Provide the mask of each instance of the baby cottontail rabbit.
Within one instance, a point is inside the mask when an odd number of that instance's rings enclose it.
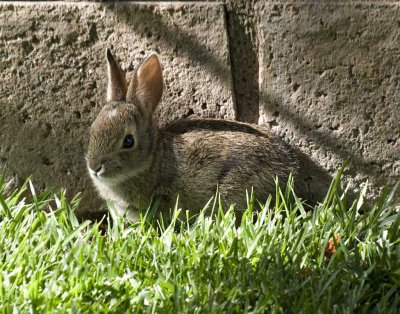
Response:
[[[162,96],[163,88],[162,70],[157,55],[153,54],[144,60],[128,82],[123,72],[109,50],[107,50],[108,70],[108,84],[107,101],[91,127],[88,151],[86,159],[90,175],[101,196],[105,199],[113,201],[120,214],[125,214],[134,221],[138,217],[137,208],[146,209],[156,196],[160,201],[159,209],[163,215],[175,206],[178,195],[180,207],[196,214],[215,193],[218,186],[222,202],[226,205],[235,204],[238,212],[246,208],[246,190],[254,189],[255,198],[264,202],[269,194],[275,191],[274,177],[278,175],[280,183],[285,184],[290,173],[297,174],[299,169],[299,161],[291,149],[279,139],[271,134],[264,127],[237,122],[215,119],[193,119],[176,121],[159,130],[152,116]]]

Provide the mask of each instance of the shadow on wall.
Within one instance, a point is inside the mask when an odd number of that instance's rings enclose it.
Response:
[[[180,29],[178,25],[174,25],[174,29],[163,21],[163,17],[156,10],[156,6],[149,4],[147,5],[143,3],[139,6],[135,6],[133,10],[126,10],[126,7],[130,4],[118,3],[109,4],[101,3],[109,9],[120,19],[131,28],[132,32],[139,34],[145,37],[149,35],[157,42],[162,42],[163,45],[169,46],[176,55],[187,56],[207,69],[212,74],[223,79],[223,83],[231,89],[230,82],[226,74],[227,70],[227,64],[225,64],[215,56],[204,46],[200,44],[191,36]],[[185,51],[182,49],[191,47]]]
[[[357,178],[356,185],[369,178],[375,190],[399,178],[399,167],[396,163],[400,154],[400,143],[398,139],[400,135],[398,103],[400,99],[400,75],[398,71],[399,39],[399,24],[395,21],[400,12],[399,6],[362,5],[301,3],[272,5],[264,11],[267,18],[260,22],[260,50],[262,57],[261,65],[263,73],[260,97],[261,110],[267,123],[272,127],[279,126],[286,130],[285,136],[293,143],[304,140],[309,141],[301,150],[310,152],[311,144],[321,163],[332,169],[337,168],[344,160],[349,159],[347,173]]]
[[[237,115],[237,120],[250,123],[258,123],[259,117],[259,66],[258,53],[256,45],[256,32],[254,23],[245,23],[248,18],[248,14],[240,14],[237,8],[228,8],[225,13],[229,45],[229,51],[231,63],[231,67]],[[229,10],[236,10],[236,13]]]
[[[335,134],[332,130],[323,130],[319,127],[315,128],[313,123],[308,118],[306,114],[302,115],[289,109],[287,106],[279,106],[284,100],[276,100],[276,96],[268,95],[262,95],[261,97],[262,105],[264,112],[270,112],[277,117],[283,116],[285,121],[289,122],[299,136],[306,138],[317,144],[317,148],[322,150],[328,154],[333,154],[340,160],[343,162],[347,160],[352,169],[351,171],[347,170],[346,173],[350,175],[354,175],[358,173],[363,173],[367,176],[369,173],[365,166],[367,166],[363,159],[358,156],[352,147],[345,148],[339,135]],[[273,125],[278,122],[272,121],[267,124]]]
[[[133,14],[130,10],[124,10],[124,4],[116,4],[110,5],[104,4],[116,15],[123,20],[125,24],[129,25],[133,32],[146,36],[150,32],[154,38],[171,48],[177,55],[184,54],[207,69],[212,74],[224,80],[224,84],[232,90],[237,118],[240,121],[252,123],[257,123],[259,114],[258,58],[257,53],[257,49],[252,41],[252,37],[255,37],[254,25],[250,30],[244,27],[243,16],[239,17],[234,13],[227,10],[224,11],[229,47],[229,54],[230,66],[232,73],[232,77],[225,75],[227,65],[225,64],[204,46],[200,44],[194,37],[184,32],[177,26],[173,29],[163,21],[162,16],[154,10],[154,6],[150,5],[146,6],[142,5],[136,9]],[[175,49],[178,44],[180,49]],[[181,49],[188,49],[185,51]]]

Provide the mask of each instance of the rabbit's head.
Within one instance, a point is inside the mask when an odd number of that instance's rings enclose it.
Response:
[[[148,168],[152,162],[155,144],[157,137],[157,128],[153,122],[152,115],[162,96],[163,82],[161,68],[157,55],[153,54],[143,61],[128,83],[124,73],[110,52],[107,48],[108,78],[107,102],[91,126],[88,150],[86,157],[87,166],[92,179],[108,185],[118,184],[127,178],[137,175]]]

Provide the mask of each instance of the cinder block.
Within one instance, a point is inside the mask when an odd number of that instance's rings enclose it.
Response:
[[[97,211],[99,204],[87,174],[84,157],[89,126],[101,108],[106,93],[106,76],[105,49],[110,46],[124,69],[132,71],[145,56],[154,51],[158,52],[164,69],[166,90],[157,114],[161,126],[177,118],[193,116],[235,118],[235,111],[231,89],[228,43],[225,26],[223,5],[219,3],[119,3],[114,4],[94,3],[12,3],[2,2],[0,6],[0,127],[0,164],[6,164],[22,179],[32,175],[36,184],[42,188],[53,186],[66,188],[70,195],[83,191],[83,209]]]
[[[400,7],[398,2],[273,2],[261,1],[254,6],[260,20],[258,25],[260,68],[260,123],[267,125],[273,130],[281,135],[289,142],[295,145],[332,173],[337,170],[342,161],[349,158],[348,178],[355,186],[368,179],[372,184],[374,193],[383,185],[392,183],[399,178],[400,170],[400,123]]]

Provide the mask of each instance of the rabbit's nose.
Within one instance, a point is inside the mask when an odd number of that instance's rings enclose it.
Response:
[[[99,176],[105,172],[105,167],[103,163],[99,163],[94,160],[90,160],[88,164],[89,171],[94,175]]]

